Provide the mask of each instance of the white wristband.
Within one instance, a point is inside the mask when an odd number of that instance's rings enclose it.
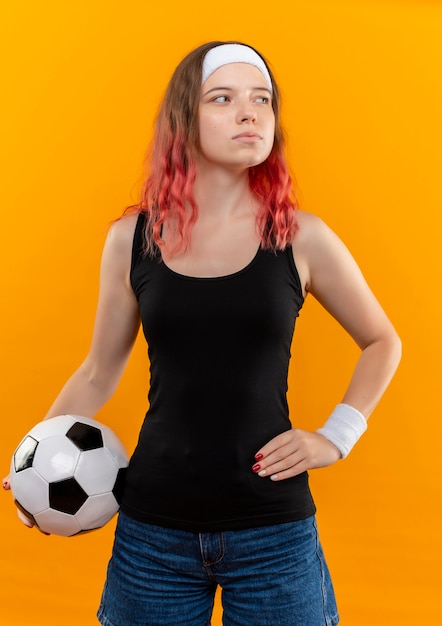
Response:
[[[337,405],[322,428],[318,429],[317,432],[325,437],[336,446],[341,453],[343,459],[346,457],[367,428],[367,422],[364,416],[355,408],[347,404],[342,403]]]

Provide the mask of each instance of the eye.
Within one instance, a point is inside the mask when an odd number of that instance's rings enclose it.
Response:
[[[260,96],[256,98],[256,101],[261,104],[269,104],[270,100],[270,98],[265,96]]]
[[[228,102],[230,98],[226,95],[219,95],[212,99],[213,102],[222,103]]]

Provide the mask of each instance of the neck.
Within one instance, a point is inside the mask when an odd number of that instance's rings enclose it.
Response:
[[[199,168],[194,186],[194,196],[199,208],[199,213],[200,217],[211,216],[227,217],[250,209],[250,206],[254,204],[255,200],[249,186],[248,170],[244,170],[240,172],[221,169],[217,169]]]

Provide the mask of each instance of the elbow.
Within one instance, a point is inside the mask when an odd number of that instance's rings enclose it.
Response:
[[[391,327],[388,332],[385,336],[383,341],[384,349],[384,354],[385,360],[390,366],[392,375],[394,374],[400,363],[402,356],[402,343],[401,339],[399,335],[393,327]]]
[[[117,386],[119,378],[115,372],[107,370],[108,368],[101,367],[88,356],[79,369],[80,375],[82,376],[85,386],[101,396],[106,400],[111,397]]]
[[[394,331],[394,335],[392,351],[396,360],[396,367],[398,367],[402,357],[402,341],[400,337],[397,333],[398,332]]]
[[[378,355],[376,356],[380,368],[392,377],[399,365],[402,355],[402,342],[400,336],[392,325],[389,323],[375,335],[368,342],[361,346],[363,352],[367,351],[367,354]]]

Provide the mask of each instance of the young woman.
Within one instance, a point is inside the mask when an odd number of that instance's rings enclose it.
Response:
[[[176,68],[160,110],[150,154],[150,169],[140,202],[111,227],[103,253],[99,302],[90,353],[57,398],[46,417],[67,413],[94,416],[116,388],[141,324],[148,344],[151,373],[149,407],[129,469],[99,616],[104,626],[204,626],[210,624],[215,588],[221,585],[225,626],[330,626],[339,622],[331,581],[317,535],[314,503],[309,490],[307,470],[327,466],[346,456],[366,428],[366,421],[391,379],[400,359],[400,340],[343,243],[319,218],[296,209],[286,164],[280,120],[278,87],[264,58],[249,46],[235,42],[210,42],[191,52]],[[362,352],[343,398],[318,432],[303,431],[291,426],[286,395],[290,348],[296,319],[308,292],[318,299],[355,340]]]

